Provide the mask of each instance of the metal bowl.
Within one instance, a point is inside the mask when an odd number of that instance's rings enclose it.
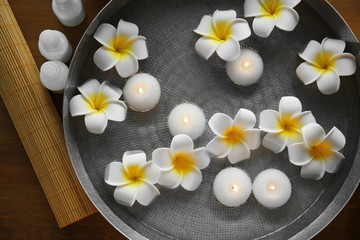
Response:
[[[320,41],[325,37],[339,38],[347,42],[346,51],[355,54],[359,61],[359,45],[354,35],[339,14],[325,1],[303,1],[295,8],[301,17],[299,23],[294,31],[287,33],[276,28],[268,38],[261,38],[254,35],[240,43],[242,47],[252,48],[259,52],[264,62],[264,74],[257,84],[247,87],[236,86],[227,77],[224,62],[215,56],[207,62],[196,54],[194,46],[199,37],[193,32],[203,15],[212,13],[216,10],[236,9],[239,18],[243,16],[243,1],[235,0],[112,0],[99,14],[86,31],[76,51],[71,64],[68,82],[64,96],[63,118],[66,141],[73,166],[82,185],[89,197],[102,215],[117,229],[129,238],[172,239],[247,239],[262,238],[267,239],[310,238],[326,226],[344,206],[358,185],[360,177],[359,134],[359,70],[355,75],[341,78],[341,87],[338,93],[328,96],[321,94],[315,84],[304,86],[296,77],[295,70],[302,61],[298,56],[312,39]],[[251,109],[258,118],[261,111],[267,109],[277,109],[280,98],[287,95],[296,96],[302,101],[304,110],[311,110],[319,123],[328,131],[335,125],[346,135],[347,143],[343,151],[346,158],[337,174],[327,174],[319,181],[301,179],[300,168],[289,163],[287,151],[275,154],[262,147],[251,153],[251,158],[235,165],[247,171],[253,180],[258,173],[267,168],[276,168],[286,173],[290,178],[293,188],[292,196],[285,205],[277,209],[269,210],[259,205],[253,196],[245,204],[237,208],[225,207],[216,200],[212,192],[212,184],[217,172],[231,165],[228,161],[213,158],[208,168],[203,171],[203,182],[195,192],[188,192],[181,188],[171,190],[159,187],[161,194],[148,208],[137,204],[130,208],[119,205],[113,199],[114,188],[104,183],[105,166],[113,160],[121,161],[124,151],[142,149],[150,160],[153,149],[160,147],[168,147],[172,138],[167,126],[167,117],[173,107],[184,102],[192,102],[204,109],[207,120],[216,112],[223,112],[233,117],[240,108]],[[150,58],[139,62],[141,72],[149,73],[158,78],[162,88],[162,97],[157,107],[148,113],[139,113],[129,110],[126,122],[110,122],[104,134],[96,135],[87,132],[82,117],[72,118],[69,113],[69,100],[78,93],[76,88],[89,78],[96,78],[101,81],[108,80],[122,88],[126,80],[120,78],[114,69],[102,73],[93,63],[93,54],[101,45],[92,37],[99,24],[107,22],[116,25],[121,18],[139,25],[140,35],[146,36]],[[208,126],[203,135],[195,143],[196,147],[205,146],[214,136]],[[248,18],[250,25],[254,19]]]

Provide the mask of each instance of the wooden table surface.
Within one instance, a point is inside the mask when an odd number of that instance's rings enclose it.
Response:
[[[0,239],[97,239],[127,239],[118,232],[98,213],[92,215],[63,229],[59,229],[47,201],[20,141],[2,100],[0,100],[0,188],[1,195],[0,200]],[[87,14],[85,21],[79,27],[69,28],[61,25],[51,10],[51,1],[37,0],[8,0],[25,37],[36,62],[39,68],[45,60],[40,54],[37,47],[38,37],[41,31],[47,29],[56,29],[62,31],[68,38],[75,48],[85,30],[100,9],[106,4],[108,0],[87,0],[83,1]],[[314,239],[352,239],[360,235],[359,219],[360,213],[360,190],[359,187],[348,203],[338,216],[321,232]],[[329,0],[345,19],[360,40],[360,0]],[[62,96],[51,94],[57,108],[61,114]]]

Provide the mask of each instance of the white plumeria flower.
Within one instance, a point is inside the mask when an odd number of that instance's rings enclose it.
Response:
[[[207,150],[219,158],[223,158],[228,157],[229,161],[233,164],[237,163],[250,157],[250,150],[254,150],[258,148],[261,142],[260,137],[260,129],[255,129],[254,127],[256,123],[256,118],[253,112],[243,108],[238,111],[234,119],[234,120],[227,115],[222,113],[217,113],[213,115],[209,121],[209,125],[211,129],[217,136],[206,145]]]
[[[314,117],[310,111],[302,112],[302,106],[300,101],[295,97],[290,96],[286,97],[282,97],[279,104],[279,112],[274,110],[264,110],[260,115],[260,119],[259,128],[263,131],[268,132],[263,140],[263,146],[271,150],[276,153],[282,152],[285,148],[291,144],[303,141],[301,129],[305,126],[310,123],[315,123],[316,121]]]
[[[159,184],[172,189],[177,188],[180,184],[185,189],[189,191],[195,191],[202,182],[202,174],[200,170],[206,168],[210,162],[210,158],[205,148],[193,149],[194,145],[192,140],[188,135],[180,134],[173,137],[170,148],[159,148],[153,151],[152,155],[152,159],[155,165],[162,171],[159,180]]]
[[[275,26],[285,31],[292,31],[297,25],[299,20],[299,16],[297,12],[293,9],[302,0],[246,0],[244,5],[245,17],[255,17],[254,21],[252,26],[255,34],[261,37],[268,37],[274,28]]]
[[[127,114],[127,105],[122,101],[118,100],[122,94],[122,90],[119,88],[106,81],[101,84],[95,79],[90,79],[78,88],[81,94],[74,96],[70,101],[70,112],[73,117],[78,116],[85,115],[85,124],[88,131],[95,134],[99,134],[103,133],[107,126],[108,120],[117,121],[124,121]]]
[[[302,130],[304,142],[293,144],[288,147],[289,156],[290,162],[301,167],[302,165],[301,174],[302,178],[319,180],[323,177],[325,172],[332,173],[336,172],[340,166],[340,164],[345,157],[341,153],[337,152],[344,147],[346,142],[345,138],[341,131],[335,127],[332,128],[326,136],[324,130],[320,125],[314,123],[306,125]]]
[[[298,54],[305,62],[299,65],[296,71],[298,78],[306,85],[316,82],[320,92],[327,95],[332,94],[338,91],[340,86],[340,80],[339,76],[346,76],[354,74],[356,70],[356,57],[349,53],[343,53],[346,45],[345,41],[328,38],[324,38],[321,44],[316,41],[311,40],[302,54]]]
[[[136,24],[120,20],[117,29],[113,26],[107,23],[101,24],[97,29],[93,37],[104,46],[96,51],[93,58],[96,65],[103,71],[111,70],[114,66],[121,77],[125,78],[129,77],[138,72],[138,61],[148,57],[148,53],[145,40],[147,39],[142,36],[138,36],[139,30]]]
[[[216,10],[212,16],[207,15],[203,16],[199,25],[195,31],[195,33],[204,36],[196,42],[195,48],[199,55],[203,57],[207,60],[216,51],[219,57],[226,61],[232,61],[236,59],[240,54],[240,46],[238,41],[243,40],[247,38],[251,35],[251,31],[247,21],[240,18],[236,18],[236,13],[234,10],[230,10],[222,11]]]
[[[154,184],[156,184],[160,175],[160,172],[154,164],[150,161],[146,162],[146,154],[142,151],[137,150],[135,151],[128,151],[124,153],[122,162],[111,162],[106,166],[105,175],[105,181],[108,185],[115,186],[114,199],[120,204],[126,206],[132,206],[135,201],[145,206],[149,205],[160,193]]]

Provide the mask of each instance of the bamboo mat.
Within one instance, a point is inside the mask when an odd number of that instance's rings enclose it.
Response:
[[[48,92],[42,85],[39,78],[39,71],[10,7],[7,0],[0,0],[0,94],[3,100],[42,187],[60,228],[64,227],[85,217],[97,211],[84,192],[74,172],[66,149],[61,120],[57,111]]]

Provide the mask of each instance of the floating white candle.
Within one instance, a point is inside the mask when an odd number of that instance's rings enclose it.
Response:
[[[291,184],[289,178],[282,172],[276,169],[268,169],[261,172],[255,179],[253,183],[253,192],[255,197],[259,203],[268,208],[276,208],[281,206],[285,204],[289,200],[291,193]]]
[[[263,62],[259,54],[249,49],[242,49],[239,57],[235,60],[231,62],[227,62],[226,66],[226,70],[229,77],[233,82],[239,85],[246,86],[250,85],[258,81],[261,76],[263,72]]]
[[[124,98],[127,103],[129,107],[135,111],[145,112],[150,110],[154,108],[158,103],[160,99],[161,91],[160,85],[158,81],[154,77],[149,74],[141,73],[142,74],[137,74],[131,77],[126,83],[124,87],[123,92]]]
[[[174,136],[180,134],[185,134],[189,136],[193,140],[201,136],[204,131],[206,122],[205,116],[202,110],[197,106],[193,104],[188,103],[184,103],[177,106],[173,109],[169,115],[168,120],[168,124],[170,132]]]
[[[240,169],[236,168],[227,168],[218,173],[214,180],[213,189],[214,194],[217,199],[223,204],[227,206],[233,207],[237,207],[246,202],[250,195],[252,187],[251,180],[247,173]]]

